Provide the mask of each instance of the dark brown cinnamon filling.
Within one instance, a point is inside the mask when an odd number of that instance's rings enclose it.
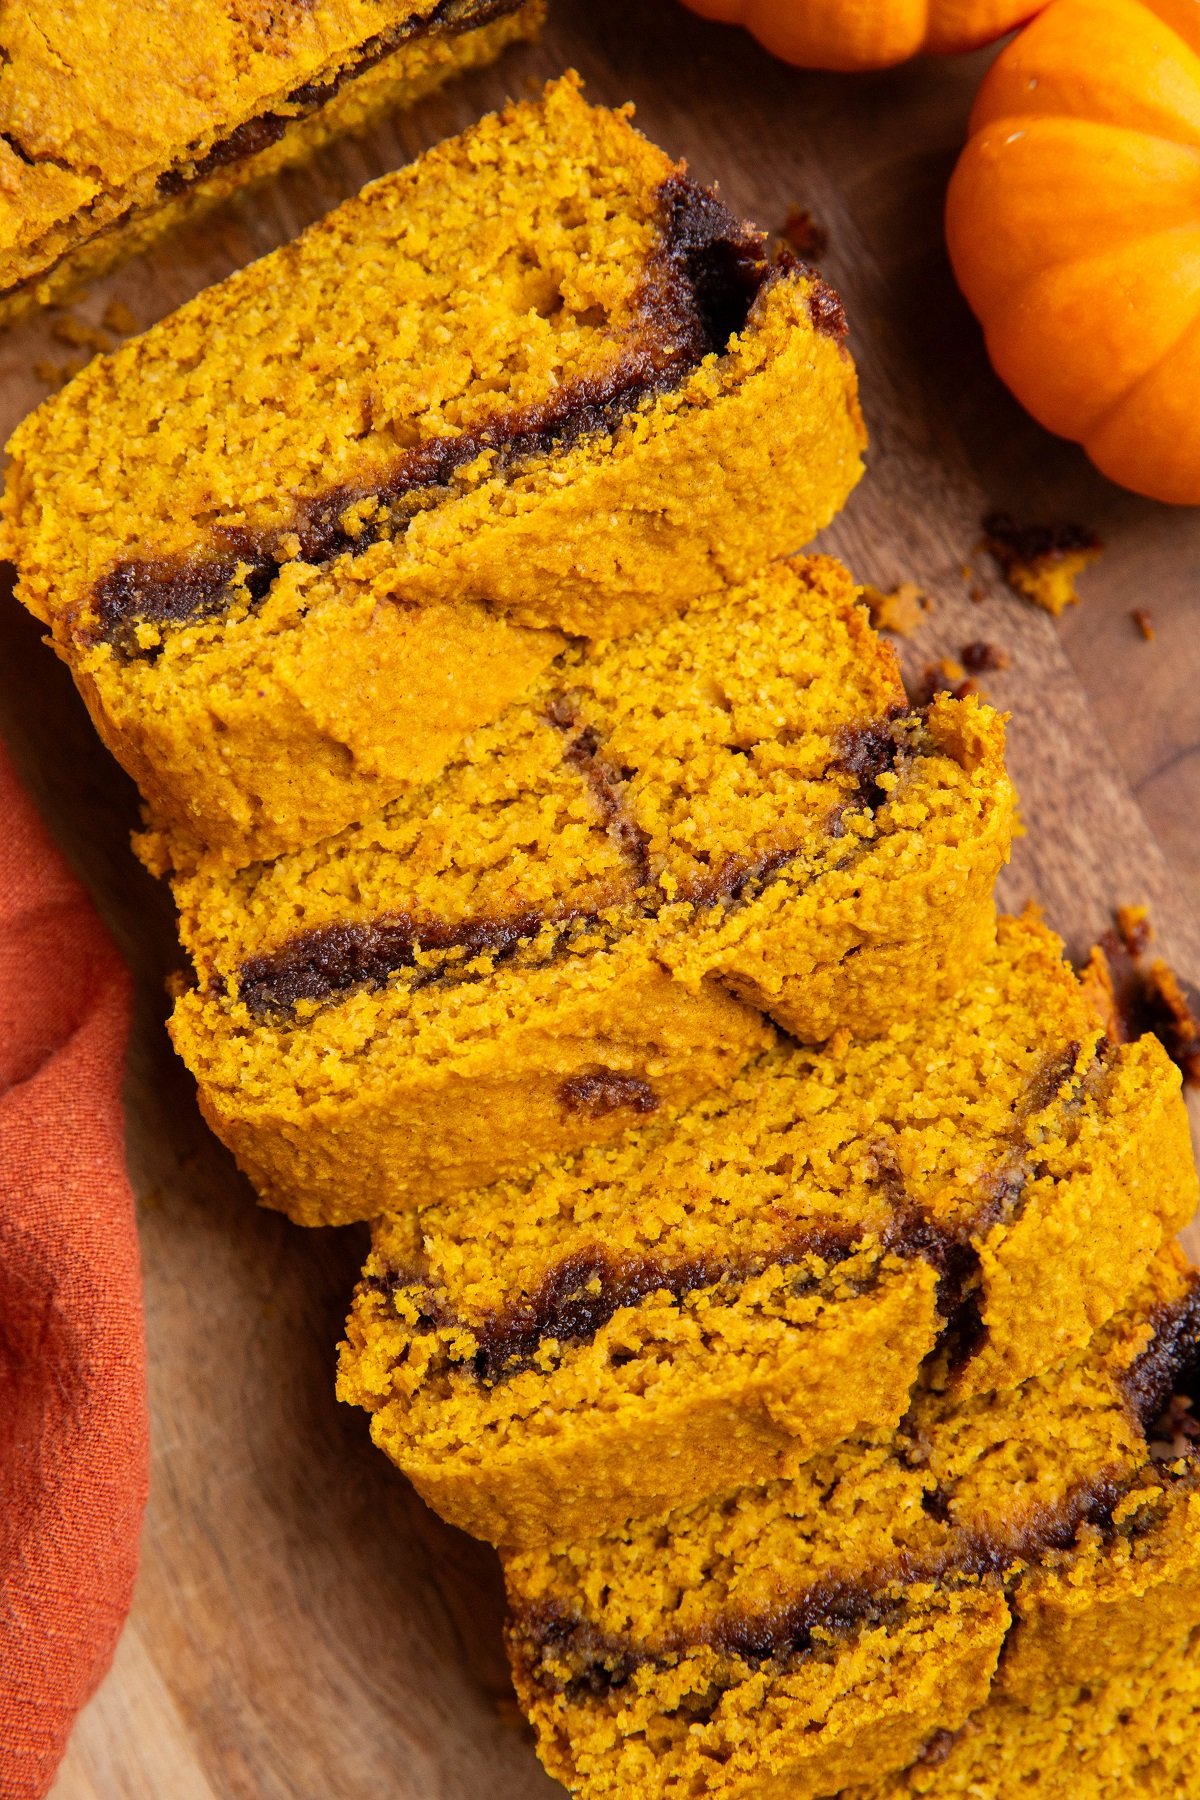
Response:
[[[1200,1086],[1200,997],[1161,956],[1152,954],[1153,927],[1144,919],[1104,932],[1092,953],[1097,973],[1106,986],[1109,1006],[1108,1033],[1114,1042],[1127,1043],[1149,1034],[1156,1036],[1183,1074],[1186,1086]]]
[[[953,1732],[944,1729],[934,1732],[926,1742],[915,1760],[915,1766],[924,1767],[937,1767],[945,1762],[962,1735],[962,1730]]]
[[[400,912],[363,923],[317,927],[298,934],[276,949],[246,960],[237,971],[237,995],[257,1018],[269,1018],[293,1011],[300,1002],[324,1003],[356,989],[383,986],[393,975],[412,970],[418,986],[449,978],[461,979],[472,958],[486,953],[496,965],[509,961],[548,926],[559,928],[552,955],[568,954],[576,939],[603,927],[599,914],[566,906],[557,911],[480,915],[452,922]],[[627,887],[614,890],[609,905],[635,908],[641,916],[651,916],[664,899],[651,868],[647,837],[627,803],[626,786],[635,771],[616,767],[605,755],[598,731],[580,720],[577,697],[565,692],[550,702],[549,717],[564,733],[564,759],[580,771],[627,868]],[[853,808],[879,807],[888,798],[876,781],[883,768],[893,768],[914,742],[909,730],[902,752],[896,743],[918,716],[898,711],[892,718],[843,732],[836,769],[849,769],[857,780],[857,797],[835,809],[827,826],[832,837],[842,836],[844,814]],[[795,859],[795,852],[777,851],[754,857],[731,857],[677,893],[698,907],[744,904]],[[419,952],[460,952],[453,963],[420,966]]]
[[[1021,525],[1004,512],[993,512],[983,520],[984,545],[1006,575],[1015,570],[1036,568],[1060,562],[1069,555],[1096,553],[1101,547],[1099,539],[1090,529],[1069,523],[1037,524]]]
[[[244,160],[279,142],[289,127],[317,111],[335,97],[342,88],[407,43],[426,36],[452,36],[479,28],[517,12],[526,0],[442,0],[429,15],[406,20],[366,41],[352,62],[325,81],[304,83],[286,96],[284,112],[268,111],[244,122],[195,160],[165,171],[158,177],[157,192],[165,198],[175,198],[222,167]]]
[[[930,747],[923,730],[923,708],[896,705],[885,717],[842,729],[838,741],[838,754],[833,767],[853,777],[855,787],[850,798],[839,805],[831,816],[828,827],[831,837],[841,837],[844,833],[844,815],[849,811],[876,810],[887,802],[888,791],[882,784],[882,776],[899,772],[917,755],[928,752]]]
[[[551,1600],[515,1609],[509,1628],[510,1649],[529,1679],[575,1703],[604,1699],[626,1686],[640,1669],[670,1671],[687,1655],[703,1648],[714,1651],[722,1664],[714,1674],[712,1702],[752,1674],[784,1675],[794,1665],[815,1655],[830,1659],[863,1628],[900,1629],[910,1614],[908,1590],[919,1584],[935,1584],[948,1591],[1001,1583],[1011,1565],[1073,1546],[1083,1526],[1111,1533],[1114,1511],[1125,1490],[1110,1480],[1100,1478],[1068,1495],[1026,1529],[1001,1538],[963,1532],[944,1551],[924,1557],[904,1554],[850,1577],[818,1581],[769,1608],[721,1612],[692,1633],[669,1634],[654,1648],[622,1635],[605,1633],[583,1614]],[[550,1670],[565,1664],[573,1671],[568,1677]]]
[[[549,923],[594,923],[590,916],[565,914],[553,920],[533,911],[506,917],[479,917],[449,924],[430,918],[419,920],[400,913],[366,923],[328,926],[298,934],[278,950],[244,961],[238,973],[239,998],[258,1016],[293,1011],[300,1002],[324,1002],[351,989],[383,986],[391,976],[416,967],[418,952],[458,951],[463,962],[484,954],[502,965]],[[427,979],[435,978],[439,970],[422,970]]]
[[[237,969],[236,994],[256,1019],[271,1021],[291,1014],[302,1001],[323,1004],[363,989],[382,989],[395,976],[407,973],[412,990],[438,983],[473,979],[472,958],[487,956],[490,969],[509,964],[550,928],[554,938],[539,961],[557,960],[574,952],[580,940],[615,929],[596,912],[566,906],[557,911],[475,916],[452,922],[400,913],[357,924],[322,926],[298,934],[276,949],[245,960]],[[635,917],[645,916],[632,890],[626,895],[614,895],[613,905],[627,904]],[[446,953],[446,960],[422,964],[421,954]]]
[[[624,1307],[635,1306],[655,1292],[665,1292],[678,1301],[701,1289],[741,1285],[771,1267],[790,1267],[816,1255],[828,1262],[842,1262],[853,1252],[855,1235],[848,1229],[832,1225],[813,1228],[771,1251],[670,1260],[648,1254],[614,1255],[598,1245],[581,1250],[549,1268],[533,1293],[510,1308],[499,1309],[468,1327],[431,1287],[422,1291],[420,1329],[469,1329],[477,1344],[470,1370],[480,1382],[491,1385],[531,1366],[546,1342],[577,1345],[590,1340]],[[391,1292],[413,1284],[403,1276],[369,1278],[362,1284],[367,1291]]]
[[[1150,1321],[1154,1329],[1153,1340],[1132,1365],[1122,1381],[1128,1403],[1144,1430],[1150,1433],[1171,1397],[1193,1401],[1200,1398],[1200,1284],[1195,1284],[1181,1306],[1162,1308]]]
[[[874,809],[886,801],[886,792],[880,785],[880,777],[895,770],[901,742],[896,730],[896,720],[916,717],[912,710],[897,706],[888,717],[843,729],[839,741],[839,756],[836,766],[853,777],[856,784],[855,795],[860,807]]]
[[[455,1365],[489,1386],[532,1367],[546,1343],[577,1347],[591,1340],[623,1308],[635,1306],[654,1293],[665,1293],[678,1303],[697,1291],[726,1288],[734,1292],[771,1268],[788,1269],[818,1258],[827,1265],[843,1264],[862,1245],[861,1233],[834,1221],[813,1225],[772,1247],[743,1253],[671,1259],[651,1254],[616,1255],[597,1245],[582,1249],[550,1267],[532,1294],[469,1323],[459,1316],[434,1289],[408,1273],[365,1279],[363,1289],[388,1294],[407,1287],[420,1290],[420,1329],[470,1332],[477,1346],[470,1364]],[[958,1234],[942,1233],[928,1221],[911,1216],[894,1222],[882,1236],[884,1251],[910,1259],[925,1258],[939,1270],[939,1309],[946,1320],[957,1317],[969,1286],[978,1273],[978,1255]],[[820,1278],[805,1275],[798,1279],[795,1292],[815,1290]]]
[[[236,974],[237,996],[257,1019],[270,1020],[293,1012],[300,1002],[327,1003],[360,989],[383,988],[393,976],[408,972],[413,988],[471,978],[470,960],[486,954],[493,968],[510,962],[550,927],[556,933],[543,961],[571,955],[579,940],[617,929],[597,912],[566,907],[559,911],[480,915],[453,922],[398,913],[362,923],[317,927],[296,935],[278,948],[243,961]],[[788,854],[773,854],[756,860],[730,859],[693,898],[701,905],[741,903],[792,860]],[[612,905],[629,908],[631,918],[651,917],[662,896],[656,889],[640,891],[632,880],[627,894],[614,894]],[[453,952],[453,960],[421,965],[420,953]]]
[[[863,1244],[863,1229],[830,1220],[812,1222],[772,1245],[743,1252],[672,1258],[653,1253],[615,1254],[600,1244],[588,1245],[549,1267],[533,1292],[468,1323],[418,1272],[367,1278],[363,1289],[388,1295],[402,1289],[416,1289],[421,1312],[419,1329],[471,1334],[477,1346],[466,1369],[488,1386],[533,1366],[547,1342],[574,1347],[589,1341],[620,1311],[662,1291],[677,1301],[705,1289],[737,1289],[772,1268],[789,1269],[816,1259],[828,1266],[842,1264]],[[938,1351],[953,1371],[968,1359],[982,1338],[979,1304],[980,1264],[974,1241],[1003,1219],[1014,1217],[1024,1191],[1026,1168],[1011,1158],[980,1182],[978,1210],[969,1224],[948,1228],[929,1218],[908,1196],[899,1169],[881,1146],[873,1151],[876,1179],[893,1214],[880,1234],[881,1252],[912,1260],[923,1258],[938,1271],[937,1307],[943,1322]],[[1050,1057],[1036,1075],[1018,1111],[1019,1118],[1044,1109],[1052,1081],[1058,1093],[1073,1072],[1078,1046],[1059,1057]],[[796,1291],[814,1291],[821,1277],[801,1275]],[[625,1084],[629,1079],[605,1072],[599,1080]]]
[[[137,625],[164,627],[218,617],[239,600],[255,605],[267,595],[284,561],[281,539],[295,535],[302,560],[321,565],[343,554],[358,554],[382,537],[401,534],[414,514],[444,498],[454,473],[491,451],[494,472],[504,473],[615,430],[643,401],[677,389],[708,354],[725,349],[734,333],[745,328],[756,300],[770,282],[800,268],[791,257],[767,263],[762,233],[736,219],[709,191],[681,176],[671,176],[659,193],[659,242],[643,276],[637,303],[643,328],[608,374],[565,382],[543,403],[499,413],[489,424],[450,438],[438,438],[404,453],[385,480],[366,486],[345,485],[299,502],[288,529],[218,531],[223,548],[178,559],[132,559],[119,563],[95,584],[89,638],[110,643],[123,658],[154,660],[159,647],[139,644]],[[840,335],[844,328],[818,282],[812,311],[817,328]]]
[[[612,838],[620,850],[636,889],[648,889],[653,883],[648,836],[638,823],[626,802],[624,786],[636,771],[616,768],[604,755],[600,735],[594,727],[581,724],[570,695],[562,695],[552,705],[549,713],[554,723],[571,733],[565,753],[566,761],[582,775]]]
[[[906,1588],[925,1581],[951,1588],[1002,1580],[1013,1563],[1033,1563],[1050,1552],[1072,1550],[1085,1526],[1099,1532],[1105,1541],[1144,1534],[1158,1522],[1159,1505],[1153,1500],[1117,1527],[1115,1509],[1140,1484],[1137,1476],[1119,1482],[1100,1474],[1079,1485],[1019,1530],[1003,1536],[966,1529],[955,1530],[945,1549],[923,1558],[902,1554],[851,1577],[815,1582],[766,1609],[720,1611],[695,1630],[668,1634],[654,1648],[623,1635],[607,1634],[581,1612],[554,1600],[515,1608],[509,1630],[511,1651],[529,1680],[578,1702],[604,1698],[625,1686],[640,1668],[670,1669],[692,1650],[713,1648],[726,1666],[714,1680],[714,1700],[752,1672],[782,1673],[799,1658],[836,1653],[836,1643],[868,1625],[896,1626],[907,1614]],[[1176,1380],[1195,1391],[1200,1340],[1200,1297],[1194,1289],[1183,1305],[1163,1314],[1156,1339],[1141,1361],[1144,1382],[1130,1400],[1144,1428],[1168,1406]],[[1190,1445],[1176,1466],[1156,1473],[1167,1489],[1200,1482],[1200,1459]],[[942,1509],[925,1509],[952,1522],[952,1497],[941,1496]],[[573,1671],[566,1678],[547,1666],[565,1664]]]
[[[622,1110],[647,1115],[658,1109],[660,1102],[653,1088],[645,1080],[602,1068],[596,1069],[567,1079],[559,1087],[559,1097],[566,1111],[583,1114],[595,1120]]]

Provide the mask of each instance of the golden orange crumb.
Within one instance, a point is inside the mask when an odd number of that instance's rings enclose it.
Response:
[[[1131,955],[1139,955],[1148,947],[1155,934],[1148,907],[1144,905],[1125,905],[1118,908],[1116,914],[1117,927],[1123,942]]]
[[[993,558],[1010,590],[1056,616],[1079,599],[1074,583],[1081,572],[1099,556],[1102,546],[1097,536],[1085,528],[1070,524],[1021,526],[1005,514],[993,513],[983,521],[983,546]]]
[[[127,336],[136,333],[139,329],[137,319],[131,310],[124,302],[114,299],[109,302],[102,316],[102,323],[107,330],[119,336]]]
[[[893,590],[885,591],[868,584],[862,588],[862,600],[867,607],[875,628],[906,636],[913,635],[932,608],[931,600],[915,582],[905,581]]]
[[[108,334],[86,321],[69,314],[56,320],[51,328],[53,336],[59,341],[70,346],[98,351],[106,351],[112,347],[112,341]]]
[[[807,209],[794,205],[789,207],[781,235],[790,248],[803,259],[810,261],[819,261],[828,251],[828,232]]]

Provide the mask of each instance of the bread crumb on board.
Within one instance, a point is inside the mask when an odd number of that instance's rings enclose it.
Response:
[[[825,227],[817,221],[810,211],[797,205],[791,205],[788,209],[784,223],[779,235],[791,250],[805,261],[818,262],[826,255],[829,245],[829,236]]]
[[[960,657],[965,669],[973,674],[989,671],[1001,671],[1011,667],[1011,659],[1008,653],[999,646],[987,640],[973,640],[961,648]]]
[[[946,692],[959,700],[971,695],[984,699],[988,698],[987,692],[976,677],[984,672],[1005,670],[1011,666],[1011,657],[1000,646],[985,640],[974,640],[962,646],[958,658],[944,656],[926,665],[919,680],[910,685],[910,697],[915,705],[927,705],[936,694]]]
[[[1128,1043],[1149,1032],[1157,1036],[1181,1070],[1187,1086],[1200,1086],[1200,997],[1176,973],[1163,957],[1151,953],[1155,934],[1147,907],[1126,905],[1115,910],[1114,923],[1093,948],[1082,976],[1084,989],[1111,1043]]]
[[[70,314],[57,318],[51,328],[53,338],[73,348],[104,352],[112,348],[112,340],[108,333],[87,321]]]
[[[882,590],[870,584],[863,585],[861,599],[868,609],[874,628],[905,636],[912,636],[932,609],[932,601],[914,581],[904,581],[892,590]]]
[[[109,302],[102,316],[101,323],[109,331],[118,336],[127,336],[135,334],[139,329],[138,322],[132,310],[122,301],[115,299]]]
[[[1075,584],[1081,572],[1098,558],[1103,547],[1100,538],[1088,528],[1068,523],[1019,525],[1007,514],[995,512],[984,518],[982,547],[991,555],[1010,590],[1056,616],[1080,599]]]

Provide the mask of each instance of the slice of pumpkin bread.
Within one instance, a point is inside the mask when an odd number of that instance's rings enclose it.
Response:
[[[65,7],[57,0],[26,0],[4,10],[0,47],[0,324],[68,295],[81,282],[141,249],[181,218],[311,152],[341,131],[360,126],[385,107],[411,104],[457,72],[491,60],[507,43],[534,35],[542,20],[542,0],[290,0],[280,7],[239,0],[215,7],[206,0],[93,0]]]
[[[1013,814],[999,717],[974,701],[939,700],[923,714],[908,710],[893,653],[871,631],[846,571],[826,558],[779,563],[742,587],[700,599],[686,614],[593,651],[566,649],[526,701],[472,735],[439,781],[314,847],[233,873],[207,867],[175,881],[183,942],[194,962],[197,986],[178,1000],[171,1033],[198,1081],[205,1113],[267,1199],[303,1222],[337,1222],[425,1203],[623,1132],[724,1084],[773,1038],[750,999],[805,1039],[821,1039],[845,1023],[876,1031],[954,991],[994,937],[993,880],[1008,850]]]
[[[193,861],[199,845],[235,866],[310,842],[366,815],[442,767],[465,731],[496,716],[562,648],[561,633],[618,636],[797,548],[834,514],[859,476],[864,438],[837,297],[795,260],[769,261],[764,239],[632,128],[627,115],[589,107],[567,78],[370,186],[285,248],[238,272],[112,355],[96,359],[14,433],[4,509],[7,552],[19,569],[18,597],[50,627],[108,745],[138,781],[159,828],[159,860]]]
[[[728,1487],[785,1473],[842,1438],[899,1421],[921,1368],[960,1394],[1011,1386],[1079,1349],[1128,1298],[1152,1256],[1194,1212],[1198,1194],[1178,1073],[1155,1038],[1117,1047],[1101,1041],[1083,989],[1050,931],[1030,915],[1001,921],[997,944],[953,1003],[870,1042],[840,1034],[822,1050],[780,1044],[746,1068],[732,1085],[672,1119],[648,1119],[622,1142],[565,1156],[534,1173],[378,1223],[342,1350],[339,1393],[372,1412],[372,1435],[446,1519],[490,1540],[521,1546],[608,1529]]]
[[[1059,1689],[1113,1676],[1200,1623],[1200,1460],[1188,1438],[1162,1442],[1164,1409],[1192,1380],[1200,1312],[1192,1275],[1172,1248],[1154,1263],[1130,1310],[1109,1324],[1085,1352],[1017,1389],[967,1398],[923,1392],[897,1432],[846,1444],[814,1460],[790,1480],[734,1491],[721,1499],[587,1542],[509,1556],[506,1567],[511,1608],[510,1647],[519,1695],[536,1729],[543,1762],[581,1800],[694,1796],[714,1800],[813,1800],[912,1763],[937,1732],[956,1732],[993,1690],[1026,1702],[1045,1688],[1048,1664]]]
[[[1178,1641],[1161,1645],[1147,1664],[1103,1680],[1050,1688],[1024,1702],[998,1692],[958,1731],[935,1733],[911,1767],[870,1784],[842,1789],[842,1800],[905,1800],[919,1796],[943,1800],[1130,1800],[1137,1795],[1149,1800],[1186,1800],[1200,1793],[1200,1736],[1195,1727],[1200,1708],[1200,1627]]]

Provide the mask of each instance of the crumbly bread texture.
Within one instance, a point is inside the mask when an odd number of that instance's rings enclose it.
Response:
[[[458,71],[490,60],[509,42],[535,35],[543,14],[542,0],[287,0],[275,6],[244,0],[213,8],[209,0],[96,0],[65,6],[54,0],[30,0],[5,10],[0,37],[0,324],[72,293],[78,285],[148,244],[182,217],[310,153],[337,133],[360,126],[386,107],[413,103]]]
[[[342,1222],[426,1203],[625,1131],[723,1085],[773,1038],[756,1008],[809,1041],[847,1025],[878,1031],[953,992],[994,938],[993,880],[1008,850],[1013,818],[1000,718],[975,702],[941,699],[923,715],[908,711],[893,654],[871,632],[844,569],[823,558],[788,561],[624,641],[564,651],[530,698],[472,736],[438,782],[310,849],[232,874],[211,866],[176,880],[182,938],[197,971],[172,1020],[174,1042],[198,1080],[206,1114],[268,1200],[303,1222]]]
[[[1190,1435],[1171,1424],[1194,1374],[1199,1312],[1192,1274],[1173,1248],[1158,1258],[1131,1306],[1074,1359],[1014,1390],[963,1397],[923,1391],[898,1431],[846,1444],[816,1459],[789,1481],[736,1491],[714,1502],[590,1541],[507,1558],[513,1671],[547,1768],[583,1800],[690,1796],[712,1800],[813,1800],[912,1763],[938,1732],[956,1732],[992,1692],[1035,1706],[1047,1685],[1077,1687],[1139,1667],[1160,1643],[1177,1641],[1200,1621],[1200,1464]]]
[[[911,1768],[868,1785],[844,1788],[840,1800],[952,1800],[1124,1800],[1185,1800],[1200,1793],[1200,1736],[1195,1727],[1200,1708],[1200,1630],[1191,1631],[1179,1641],[1159,1644],[1147,1664],[1106,1679],[1064,1688],[1057,1683],[1025,1702],[997,1692],[959,1731],[935,1733]]]
[[[786,1473],[842,1438],[898,1423],[920,1370],[962,1393],[1013,1385],[1078,1349],[1128,1298],[1153,1255],[1190,1216],[1199,1198],[1178,1074],[1156,1038],[1118,1047],[1101,1044],[1082,989],[1052,933],[1030,915],[1001,921],[997,944],[954,1002],[871,1042],[840,1036],[823,1049],[776,1046],[722,1090],[673,1119],[648,1121],[620,1143],[565,1156],[530,1175],[378,1223],[342,1350],[339,1393],[372,1411],[372,1435],[449,1521],[509,1546],[593,1534],[721,1489]]]
[[[376,182],[286,247],[235,274],[111,356],[96,359],[14,433],[4,507],[6,549],[19,568],[18,596],[48,626],[110,748],[139,782],[158,830],[154,855],[182,866],[205,851],[237,866],[331,834],[439,770],[462,734],[496,715],[563,646],[559,631],[608,638],[673,612],[802,544],[835,513],[859,475],[864,438],[839,301],[810,270],[766,258],[765,241],[633,129],[626,114],[591,108],[567,78]]]

